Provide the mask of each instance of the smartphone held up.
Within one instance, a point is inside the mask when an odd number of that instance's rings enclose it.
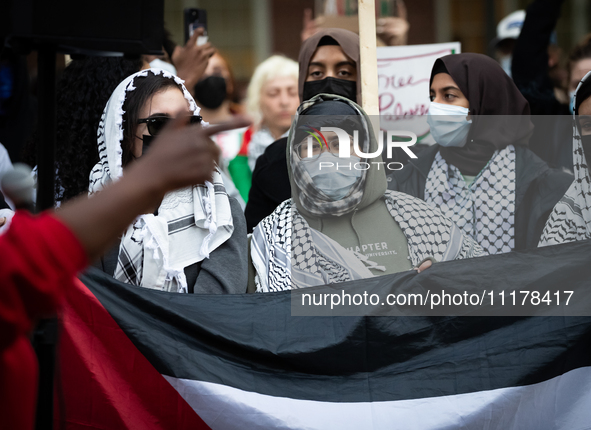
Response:
[[[191,38],[191,37],[199,28],[203,28],[203,34],[197,37],[196,45],[202,45],[208,42],[207,27],[207,14],[205,9],[191,8],[185,8],[184,13],[185,43]]]

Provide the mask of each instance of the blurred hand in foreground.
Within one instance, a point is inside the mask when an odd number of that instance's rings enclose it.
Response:
[[[62,206],[55,214],[77,235],[91,262],[99,257],[138,215],[143,213],[158,205],[165,193],[176,189],[201,183],[211,179],[220,150],[209,137],[213,134],[230,129],[245,127],[251,124],[246,118],[236,117],[227,122],[207,127],[199,125],[188,126],[189,117],[179,117],[169,123],[155,139],[148,152],[126,169],[123,177],[91,198],[83,197],[75,199]]]

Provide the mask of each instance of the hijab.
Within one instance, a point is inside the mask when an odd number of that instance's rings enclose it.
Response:
[[[148,214],[139,216],[123,235],[120,243],[118,261],[114,276],[118,280],[134,285],[167,291],[188,292],[184,268],[209,257],[210,253],[230,238],[234,229],[230,205],[220,174],[217,170],[213,175],[212,182],[185,188],[166,194],[157,211],[158,215]],[[178,85],[188,103],[190,111],[197,116],[200,109],[179,78],[161,69],[147,69],[131,75],[117,86],[107,103],[100,121],[97,134],[99,161],[90,172],[89,195],[95,194],[112,181],[118,180],[122,175],[122,141],[124,137],[123,122],[123,107],[127,96],[135,90],[135,79],[153,74],[172,80]]]
[[[576,108],[573,117],[573,156],[574,180],[566,193],[554,208],[547,222],[538,246],[544,246],[582,240],[591,238],[591,178],[586,160],[579,128],[577,123],[578,109],[583,101],[591,96],[591,71],[584,76],[576,89],[574,104]]]
[[[306,134],[301,128],[311,124],[316,128],[324,126],[334,126],[346,130],[350,128],[359,130],[359,144],[364,153],[373,153],[377,152],[378,142],[374,135],[369,118],[359,105],[343,97],[336,95],[323,94],[314,97],[310,100],[301,104],[297,111],[289,133],[287,149],[288,170],[290,178],[293,199],[298,210],[306,219],[310,217],[339,216],[352,211],[363,209],[384,195],[387,188],[386,176],[384,168],[378,169],[374,166],[364,171],[360,179],[345,197],[336,201],[326,197],[315,187],[309,174],[303,168],[291,147]],[[361,159],[362,162],[378,162],[382,159],[378,157],[370,160]],[[328,121],[327,115],[334,116],[334,120]]]
[[[463,53],[445,56],[435,61],[430,80],[431,84],[436,73],[447,71],[469,102],[470,113],[473,117],[473,122],[468,135],[468,141],[464,147],[440,147],[440,153],[447,163],[456,166],[463,175],[476,176],[486,165],[496,150],[501,150],[510,145],[527,145],[534,128],[530,120],[530,106],[513,82],[496,61],[483,54]]]
[[[298,85],[299,96],[301,101],[303,101],[303,95],[304,85],[308,72],[308,66],[316,50],[321,44],[321,40],[327,36],[335,40],[345,54],[356,63],[357,75],[357,102],[361,102],[361,78],[359,56],[360,58],[359,36],[351,31],[335,28],[329,28],[321,30],[303,42],[300,51],[298,61],[299,66]]]

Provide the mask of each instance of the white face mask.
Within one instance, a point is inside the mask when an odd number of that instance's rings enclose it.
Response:
[[[363,170],[359,170],[354,167],[361,159],[357,157],[341,158],[324,151],[318,158],[312,159],[305,159],[300,161],[306,171],[312,179],[314,185],[321,191],[334,201],[340,200],[346,196],[362,175]]]
[[[456,106],[431,102],[427,118],[427,122],[430,127],[430,131],[437,144],[446,147],[463,147],[466,143],[468,133],[472,120],[468,121],[466,118],[469,113],[469,109],[460,106]]]
[[[574,90],[569,92],[569,109],[571,114],[575,113],[574,112],[575,102],[575,98],[576,90]]]

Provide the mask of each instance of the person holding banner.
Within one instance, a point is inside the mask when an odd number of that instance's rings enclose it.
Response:
[[[355,102],[361,103],[361,92],[359,56],[360,52],[358,35],[350,31],[342,29],[331,28],[320,30],[304,41],[300,49],[299,60],[298,89],[300,101],[305,101],[320,93],[325,93],[339,95]],[[251,187],[245,213],[249,233],[264,218],[270,214],[279,204],[291,197],[291,193],[285,156],[288,138],[284,137],[272,143],[258,159],[253,172]]]
[[[417,159],[413,159],[400,171],[392,173],[389,187],[423,199],[432,206],[439,208],[461,228],[463,232],[477,241],[489,255],[536,246],[550,212],[573,180],[569,174],[551,168],[527,148],[532,129],[529,105],[510,78],[496,61],[482,54],[463,53],[441,57],[434,63],[430,80],[430,105],[428,117],[431,133],[437,144],[421,153]]]
[[[574,95],[573,132],[573,162],[575,179],[566,193],[554,208],[549,218],[540,241],[540,246],[544,246],[589,239],[591,235],[591,177],[588,166],[591,159],[591,72],[587,72],[579,84]]]
[[[400,272],[414,268],[421,270],[431,265],[425,260],[442,261],[468,258],[482,255],[482,248],[466,235],[447,217],[421,200],[399,192],[387,191],[387,181],[376,138],[368,116],[357,104],[341,96],[321,94],[303,103],[299,108],[290,130],[287,150],[288,166],[293,197],[280,205],[253,230],[250,253],[255,274],[254,279],[249,279],[249,292],[253,283],[257,292],[271,292],[291,289],[293,284],[300,288],[341,282]],[[359,148],[363,148],[363,154],[378,154],[375,158],[360,158],[351,153],[354,149],[353,135],[358,136]],[[326,126],[336,127],[345,133],[335,135],[319,129]],[[339,148],[344,144],[351,144],[349,157],[344,157]]]

